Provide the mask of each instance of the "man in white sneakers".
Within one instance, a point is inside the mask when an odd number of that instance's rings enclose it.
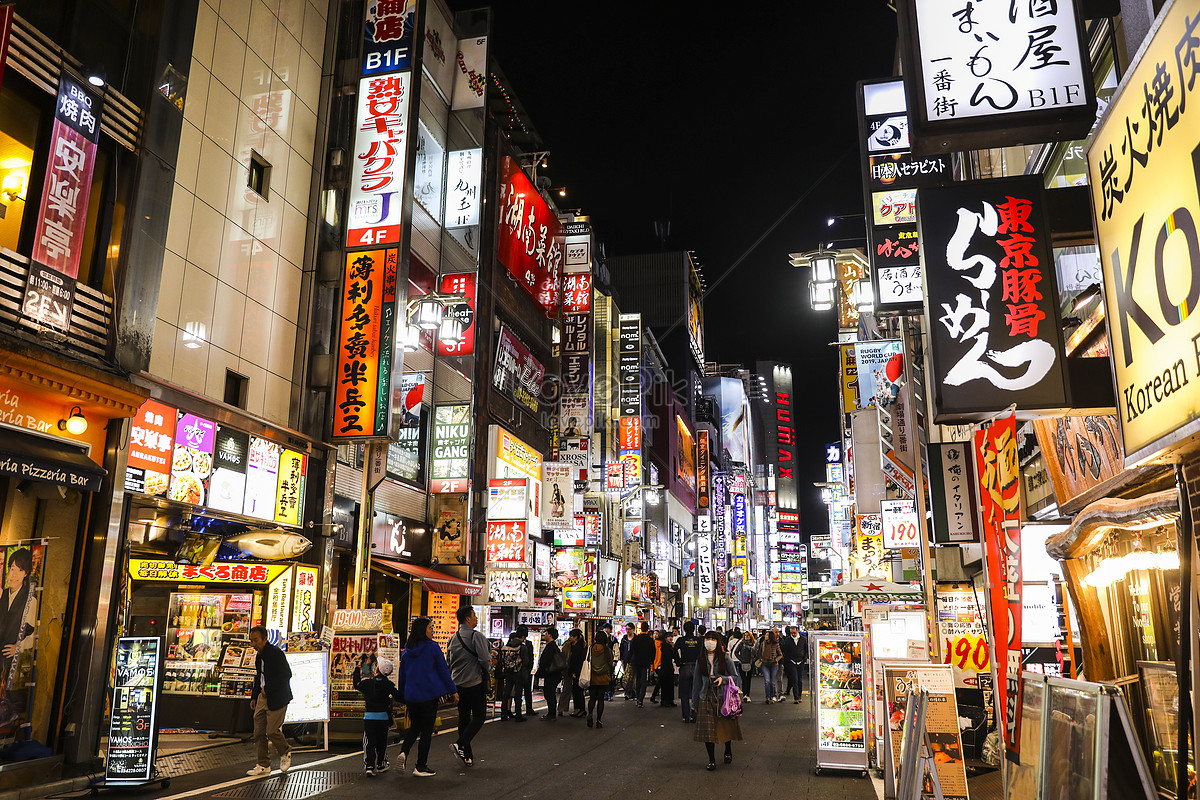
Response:
[[[257,652],[255,676],[252,689],[251,706],[254,717],[254,739],[257,750],[257,765],[246,773],[251,776],[270,774],[271,770],[268,740],[273,743],[280,756],[280,771],[287,772],[291,764],[290,747],[281,730],[288,706],[293,697],[290,687],[291,671],[285,655],[278,647],[269,643],[267,629],[261,626],[254,626],[249,633],[250,643]]]

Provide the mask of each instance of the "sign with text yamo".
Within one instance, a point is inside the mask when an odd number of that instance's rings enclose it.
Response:
[[[925,314],[928,322],[936,423],[981,419],[1014,403],[1019,410],[1064,408],[1068,403],[1058,295],[1042,179],[1038,176],[1019,177],[959,183],[944,188],[920,189],[920,241],[926,280]]]
[[[521,287],[537,304],[547,317],[557,317],[559,303],[559,277],[562,266],[564,237],[561,224],[515,160],[506,155],[502,160],[497,251],[497,258]]]
[[[59,79],[49,156],[30,259],[71,279],[77,278],[88,214],[88,205],[101,127],[101,101],[78,79],[62,71]]]
[[[528,556],[527,547],[529,542],[527,534],[527,522],[507,520],[505,521],[488,521],[486,528],[486,550],[485,559],[487,563],[506,564],[527,564]]]
[[[391,413],[391,369],[395,328],[397,268],[397,250],[390,249],[347,253],[337,353],[331,439],[340,440],[357,440],[387,437]]]
[[[400,244],[406,203],[406,191],[411,73],[404,73],[361,78],[358,90],[358,110],[347,218],[347,246],[352,248]]]
[[[1193,312],[1200,302],[1200,227],[1200,169],[1195,146],[1200,139],[1200,88],[1192,68],[1196,58],[1196,13],[1193,4],[1176,2],[1159,15],[1160,24],[1127,74],[1088,150],[1089,185],[1102,264],[1107,319],[1126,467],[1133,467],[1200,431],[1200,365],[1196,358],[1200,316]]]
[[[913,548],[920,546],[920,521],[913,500],[884,500],[880,502],[881,510],[883,546],[887,549]]]
[[[1083,138],[1095,120],[1096,106],[1091,67],[1083,34],[1081,3],[1076,0],[1030,0],[1018,3],[948,3],[941,0],[901,0],[898,11],[905,90],[910,103],[913,148],[917,153],[944,152]]]
[[[470,467],[471,404],[448,404],[435,406],[434,415],[430,466],[431,480],[430,493],[452,493],[468,491]]]
[[[437,356],[468,356],[473,354],[476,327],[475,319],[477,272],[445,274],[440,279],[439,292],[446,295],[456,295],[462,297],[461,301],[446,305],[447,314],[457,318],[463,327],[461,340],[456,344],[449,344],[437,338]]]

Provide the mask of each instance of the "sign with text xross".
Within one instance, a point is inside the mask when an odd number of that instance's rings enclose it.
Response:
[[[926,316],[928,320],[936,424],[981,419],[1014,403],[1018,409],[1061,409],[1070,404],[1067,391],[1057,288],[1041,177],[1034,176],[970,182],[919,191],[921,253],[926,279]]]

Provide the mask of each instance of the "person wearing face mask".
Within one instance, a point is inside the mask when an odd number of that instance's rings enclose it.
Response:
[[[715,770],[715,743],[724,743],[724,764],[732,763],[732,741],[742,739],[737,717],[725,717],[719,714],[727,682],[737,683],[738,667],[722,647],[720,634],[711,630],[704,637],[704,653],[698,661],[692,694],[693,706],[696,716],[696,726],[694,740],[705,743],[708,756],[707,771]]]

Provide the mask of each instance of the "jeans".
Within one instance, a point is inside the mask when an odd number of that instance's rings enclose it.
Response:
[[[696,712],[692,705],[692,699],[696,666],[695,662],[685,662],[679,666],[679,693],[683,720],[689,721],[694,718]]]
[[[388,720],[378,720],[364,719],[364,767],[370,769],[381,767],[387,762],[386,753],[388,733],[392,723]]]
[[[650,668],[638,666],[634,667],[636,675],[636,687],[635,691],[638,705],[642,705],[645,699],[647,686],[648,685]]]
[[[792,692],[793,698],[799,700],[803,690],[802,680],[804,668],[804,664],[799,664],[788,661],[785,665]]]
[[[405,734],[401,747],[402,752],[407,755],[419,737],[416,767],[421,768],[426,767],[430,745],[437,714],[437,699],[416,703],[408,703],[407,708],[410,725]]]
[[[274,710],[268,710],[265,695],[259,698],[255,705],[254,718],[254,739],[256,746],[257,765],[271,767],[268,745],[268,740],[275,745],[275,749],[281,757],[290,752],[290,747],[281,729],[286,714],[287,706]]]
[[[473,757],[471,743],[476,734],[481,730],[485,722],[487,702],[486,695],[486,686],[482,683],[472,686],[458,688],[459,699],[458,706],[458,715],[459,719],[457,743],[468,757]]]
[[[749,696],[751,691],[751,687],[754,670],[753,664],[739,664],[739,669],[741,677],[742,687],[743,694]]]
[[[767,700],[772,699],[776,696],[777,688],[777,683],[779,668],[778,664],[774,665],[768,665],[764,663],[761,668],[765,687],[765,696]]]

